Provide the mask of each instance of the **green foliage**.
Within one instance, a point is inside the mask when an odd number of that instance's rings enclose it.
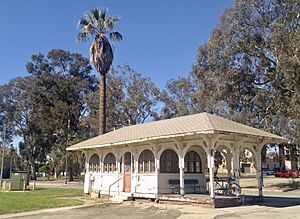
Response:
[[[50,172],[48,171],[50,170],[48,165],[41,165],[43,166],[39,167],[38,171],[41,172],[46,173]]]
[[[300,145],[299,144],[291,143],[285,145],[286,149],[289,149],[290,152],[288,156],[287,157],[291,162],[291,168],[292,170],[296,170],[297,172],[298,168],[297,164],[299,159],[298,156],[300,155],[298,155],[300,147]]]
[[[92,8],[90,12],[84,14],[84,18],[82,18],[78,21],[77,28],[81,28],[81,32],[77,34],[77,40],[80,41],[85,41],[89,39],[89,37],[97,38],[99,37],[103,37],[107,34],[112,41],[118,41],[122,40],[122,35],[118,32],[113,31],[115,26],[115,23],[119,21],[121,19],[118,17],[107,17],[107,10],[96,7]]]
[[[36,171],[35,168],[37,162],[46,162],[47,155],[51,154],[52,164],[53,168],[57,169],[64,163],[63,154],[64,156],[68,135],[74,141],[78,141],[82,140],[80,133],[80,120],[86,110],[87,106],[84,98],[88,93],[92,92],[97,88],[95,76],[91,74],[91,67],[88,60],[81,55],[76,53],[72,53],[58,49],[54,49],[49,52],[46,57],[41,54],[33,55],[31,60],[26,66],[30,76],[11,80],[6,87],[7,103],[9,107],[7,111],[17,134],[21,136],[23,140],[19,145],[20,154],[31,165],[31,173],[34,177]],[[70,123],[68,127],[68,120]]]
[[[283,1],[279,0],[270,1],[266,0],[261,1],[251,0],[236,0],[233,7],[224,11],[219,23],[212,33],[207,43],[199,47],[197,52],[196,61],[189,75],[185,78],[173,79],[168,82],[164,91],[162,114],[159,118],[168,118],[206,111],[226,117],[233,120],[287,137],[296,143],[300,142],[300,51],[300,25],[299,20],[300,2],[296,0]]]
[[[107,76],[108,80],[108,84],[107,105],[108,109],[107,116],[107,129],[112,130],[115,128],[119,128],[123,126],[141,123],[156,116],[157,106],[160,100],[160,91],[150,79],[151,78],[143,77],[139,72],[134,71],[130,66],[126,65],[124,66],[119,66],[111,70]],[[91,137],[95,136],[97,132],[97,125],[98,120],[97,116],[99,99],[99,94],[97,91],[86,96],[87,98],[89,108],[87,116],[83,118],[83,122],[89,129],[85,133],[95,133]]]
[[[13,147],[9,147],[11,148],[5,148],[4,153],[3,178],[5,179],[10,178],[10,171],[14,171],[21,170],[24,168],[21,163],[21,158],[17,152]],[[1,163],[2,165],[3,153],[3,147],[0,147],[0,165]],[[0,166],[0,172],[1,170],[1,165]]]
[[[212,33],[207,43],[199,47],[195,63],[189,77],[169,81],[165,90],[166,97],[164,101],[165,105],[162,112],[163,117],[170,117],[205,111],[224,116],[231,119],[275,133],[289,137],[295,141],[299,141],[300,114],[299,107],[300,84],[299,37],[299,22],[298,13],[300,9],[300,2],[293,0],[284,2],[279,0],[274,1],[236,0],[233,7],[224,11],[219,23]]]

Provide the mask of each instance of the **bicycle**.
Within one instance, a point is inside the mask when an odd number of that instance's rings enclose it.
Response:
[[[224,195],[233,196],[237,196],[241,195],[241,188],[239,184],[238,184],[234,178],[229,177],[227,181],[223,180],[221,180],[217,177],[215,177],[215,190],[218,191],[222,191],[223,196]]]

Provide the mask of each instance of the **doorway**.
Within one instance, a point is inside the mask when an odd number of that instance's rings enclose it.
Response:
[[[131,192],[131,154],[130,152],[126,152],[124,155],[124,192]]]

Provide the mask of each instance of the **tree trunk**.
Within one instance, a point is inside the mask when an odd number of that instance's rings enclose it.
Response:
[[[69,182],[74,181],[74,175],[73,166],[73,162],[71,162],[69,167],[68,168],[68,180]]]
[[[291,156],[291,169],[297,171],[298,169],[298,161],[297,157],[293,156],[292,158]]]
[[[58,178],[60,174],[59,168],[54,168],[54,178],[57,179],[58,179]]]
[[[30,162],[31,174],[31,178],[32,180],[36,180],[36,168],[35,163],[32,159]]]
[[[294,170],[296,170],[297,172],[298,168],[298,164],[297,149],[297,145],[295,144],[289,144],[290,152],[290,153],[291,169]]]
[[[286,169],[285,168],[285,157],[284,148],[284,144],[279,144],[279,164],[280,170]]]
[[[106,73],[102,74],[100,74],[100,94],[99,111],[99,133],[100,135],[105,133],[106,131]]]

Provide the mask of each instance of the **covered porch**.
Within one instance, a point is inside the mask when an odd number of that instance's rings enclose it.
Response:
[[[254,157],[258,188],[258,197],[263,197],[261,166],[261,151],[264,145],[288,141],[285,138],[219,117],[206,113],[198,114],[126,127],[119,129],[69,147],[68,151],[82,151],[86,157],[85,193],[96,192],[101,195],[116,196],[126,193],[135,198],[150,198],[160,200],[166,199],[166,197],[180,197],[186,199],[193,193],[195,198],[199,194],[208,194],[211,200],[223,193],[216,189],[214,156],[217,151],[222,154],[226,161],[227,177],[234,177],[239,185],[240,171],[240,151],[246,149],[250,151]],[[241,197],[235,200],[242,201]]]

